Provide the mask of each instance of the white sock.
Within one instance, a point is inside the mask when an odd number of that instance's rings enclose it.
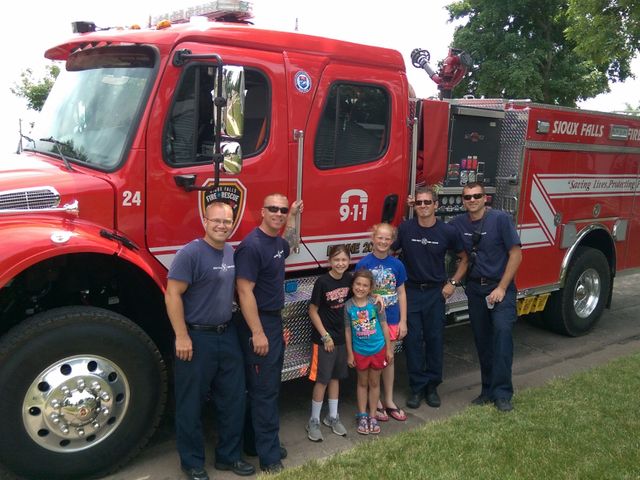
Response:
[[[322,401],[318,402],[312,400],[311,419],[314,419],[319,421],[321,411],[323,403]]]
[[[336,418],[338,414],[338,399],[328,399],[329,413],[329,417],[334,418]]]

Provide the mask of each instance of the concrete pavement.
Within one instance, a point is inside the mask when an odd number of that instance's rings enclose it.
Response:
[[[594,331],[585,337],[568,338],[535,328],[524,321],[519,321],[514,329],[515,354],[513,375],[516,392],[514,403],[516,411],[518,407],[517,393],[527,388],[543,385],[552,378],[569,375],[604,363],[614,358],[640,351],[640,273],[616,278],[612,308],[606,311]],[[423,403],[420,408],[413,410],[404,407],[408,387],[403,354],[397,355],[395,401],[409,414],[406,422],[391,421],[382,424],[382,438],[420,425],[426,422],[445,418],[468,407],[469,403],[480,391],[480,374],[469,325],[447,328],[445,335],[445,379],[439,390],[443,405],[436,410]],[[309,416],[312,383],[305,378],[283,383],[281,397],[281,439],[289,454],[284,463],[287,468],[310,460],[324,457],[349,448],[369,438],[357,434],[355,430],[355,372],[349,378],[341,384],[340,414],[348,431],[347,437],[339,437],[323,426],[324,442],[315,443],[308,441],[304,428]],[[165,420],[147,448],[134,461],[114,475],[107,476],[102,480],[178,480],[185,478],[181,473],[173,435],[173,407],[169,405]],[[211,477],[223,480],[240,478],[229,472],[218,472],[213,467],[213,446],[215,442],[214,418],[209,417],[207,467]],[[258,467],[257,458],[248,457],[248,461]]]

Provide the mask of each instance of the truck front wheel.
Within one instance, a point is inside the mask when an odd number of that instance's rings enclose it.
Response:
[[[65,307],[38,314],[7,333],[0,342],[0,410],[5,414],[0,426],[0,462],[16,474],[29,478],[66,479],[107,474],[116,469],[137,453],[148,440],[158,423],[166,401],[166,374],[163,361],[154,343],[137,325],[120,315],[107,310],[89,307]]]
[[[544,320],[554,331],[571,336],[579,336],[588,333],[595,325],[599,319],[605,307],[611,285],[611,276],[609,264],[601,251],[588,247],[579,247],[569,267],[564,288],[554,293],[549,304],[543,313]]]

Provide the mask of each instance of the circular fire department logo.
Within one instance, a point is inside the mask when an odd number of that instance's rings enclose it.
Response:
[[[311,77],[304,71],[298,71],[295,76],[295,83],[296,89],[302,93],[307,93],[311,90],[312,84]]]

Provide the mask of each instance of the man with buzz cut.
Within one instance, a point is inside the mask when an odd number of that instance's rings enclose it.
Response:
[[[227,203],[214,202],[207,206],[203,219],[205,230],[204,238],[194,240],[179,250],[169,270],[165,301],[168,315],[175,334],[175,365],[176,441],[182,468],[190,480],[209,480],[205,467],[205,452],[201,413],[202,406],[210,392],[217,410],[218,442],[215,452],[215,469],[230,470],[241,476],[255,474],[255,468],[241,459],[242,435],[245,410],[244,402],[245,384],[242,352],[234,323],[231,322],[235,280],[233,248],[225,242],[231,233],[233,224],[233,210]]]
[[[437,219],[435,213],[438,206],[438,198],[434,190],[420,186],[416,191],[414,201],[410,196],[409,204],[414,206],[415,217],[402,223],[398,230],[398,236],[392,248],[395,250],[402,249],[402,258],[407,270],[408,279],[405,283],[407,300],[407,334],[403,342],[407,363],[410,391],[406,404],[409,408],[418,408],[423,397],[430,407],[437,408],[442,404],[437,389],[443,378],[443,338],[445,319],[445,301],[452,295],[464,276],[468,260],[459,235],[453,227]],[[457,253],[459,261],[454,275],[448,279],[445,264],[445,257],[448,250]]]
[[[266,196],[261,210],[262,222],[243,239],[235,253],[237,291],[243,320],[239,322],[241,344],[244,349],[250,422],[246,427],[253,427],[253,432],[245,436],[245,441],[255,445],[245,445],[245,451],[254,449],[258,456],[261,469],[267,473],[276,473],[284,468],[281,461],[286,455],[286,450],[281,446],[279,438],[279,410],[278,405],[284,354],[283,328],[281,311],[284,306],[284,291],[285,261],[291,250],[299,241],[295,231],[297,213],[302,212],[302,201],[296,201],[290,206],[286,196],[277,193]],[[280,233],[284,227],[284,232],[281,238]]]
[[[456,216],[450,223],[462,234],[464,246],[469,258],[469,264],[465,289],[468,300],[469,315],[481,368],[482,390],[472,402],[475,406],[493,402],[498,411],[507,412],[513,410],[512,401],[513,392],[512,377],[513,347],[512,331],[517,317],[516,308],[517,290],[514,281],[515,276],[522,259],[520,240],[511,217],[505,212],[488,208],[485,204],[486,197],[484,186],[478,183],[470,183],[463,187],[463,204],[467,213]]]

